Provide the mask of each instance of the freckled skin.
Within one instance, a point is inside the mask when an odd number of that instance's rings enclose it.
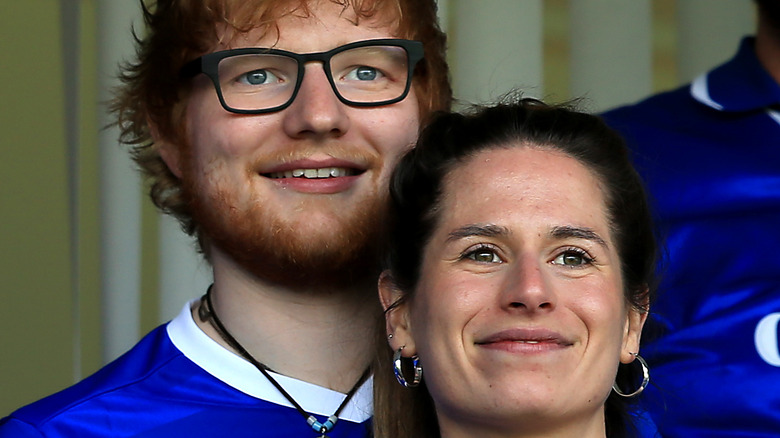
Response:
[[[351,107],[340,102],[328,82],[321,63],[306,64],[300,91],[291,106],[279,112],[255,115],[238,115],[227,112],[221,107],[212,84],[203,74],[193,79],[193,91],[187,107],[189,153],[182,156],[168,146],[167,154],[172,170],[183,176],[195,198],[197,218],[214,244],[260,278],[278,274],[281,280],[287,277],[290,269],[316,272],[336,278],[340,269],[350,269],[351,265],[364,266],[377,239],[376,231],[383,215],[389,174],[401,154],[414,144],[419,127],[419,110],[414,88],[403,101],[390,105],[368,108]],[[262,35],[252,32],[233,40],[230,46],[220,45],[213,50],[246,47],[271,47],[301,53],[326,51],[353,41],[397,37],[393,29],[376,20],[361,20],[358,27],[350,10],[330,2],[316,2],[312,17],[285,16],[278,21],[279,31]],[[279,165],[297,161],[329,163],[334,160],[360,168],[360,174],[337,183],[332,180],[281,181],[263,175]]]

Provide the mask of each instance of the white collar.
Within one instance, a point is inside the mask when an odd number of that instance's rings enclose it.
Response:
[[[701,103],[719,111],[724,111],[724,106],[712,99],[709,91],[708,80],[708,72],[699,76],[691,83],[690,90],[691,95],[693,98]],[[765,109],[767,115],[780,125],[780,111],[772,109]]]
[[[699,76],[692,82],[690,90],[692,97],[701,103],[720,111],[724,109],[722,105],[712,99],[709,92],[707,73],[706,73]]]
[[[287,399],[250,363],[225,348],[205,334],[196,324],[192,316],[191,308],[196,299],[186,304],[180,313],[167,326],[167,333],[172,343],[189,359],[208,373],[230,386],[253,397],[277,404],[293,408]],[[307,412],[325,416],[332,415],[344,399],[345,394],[303,381],[275,373],[270,373],[277,381],[301,406]],[[364,382],[341,412],[338,418],[354,422],[363,422],[372,416],[372,378]]]

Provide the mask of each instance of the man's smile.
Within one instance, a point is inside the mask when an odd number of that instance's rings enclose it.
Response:
[[[289,178],[298,178],[317,179],[343,177],[356,175],[360,172],[356,169],[339,167],[325,167],[321,168],[302,168],[284,171],[282,172],[274,172],[264,175],[272,179]]]

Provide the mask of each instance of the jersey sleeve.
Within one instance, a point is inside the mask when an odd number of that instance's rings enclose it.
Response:
[[[45,436],[38,431],[38,430],[31,425],[20,420],[11,417],[0,419],[0,438],[41,438]]]

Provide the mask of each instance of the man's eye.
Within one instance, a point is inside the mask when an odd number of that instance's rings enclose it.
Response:
[[[358,66],[349,72],[344,78],[361,81],[372,81],[376,80],[382,76],[381,72],[377,69],[373,67],[365,66]]]
[[[238,79],[239,82],[250,85],[260,85],[278,81],[278,78],[274,74],[267,70],[263,69],[259,69],[242,74]]]
[[[503,262],[493,249],[486,248],[479,248],[464,254],[464,258],[470,259],[479,263],[501,263]]]
[[[592,263],[593,259],[587,256],[587,254],[581,251],[573,250],[568,250],[558,255],[553,261],[553,264],[556,264],[569,267],[577,267]]]

